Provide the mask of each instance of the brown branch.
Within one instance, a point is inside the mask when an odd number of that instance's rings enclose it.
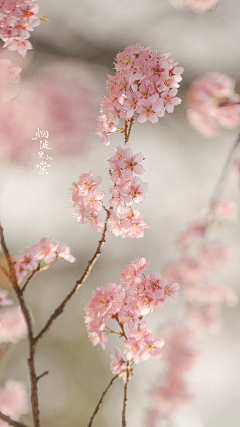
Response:
[[[209,205],[211,210],[211,207],[214,203],[220,199],[221,194],[223,190],[224,185],[226,181],[227,175],[232,162],[234,156],[240,142],[240,132],[239,134],[231,149],[230,150],[226,160],[219,178],[212,194]]]
[[[49,374],[49,371],[44,371],[41,375],[37,376],[37,381],[38,381],[44,376]]]
[[[89,262],[83,274],[79,280],[78,280],[73,288],[70,292],[56,309],[37,336],[35,338],[35,343],[45,334],[52,324],[64,310],[65,307],[67,303],[83,284],[86,280],[93,266],[100,255],[101,253],[101,249],[106,240],[106,236],[108,225],[108,220],[110,216],[110,210],[107,210],[107,214],[102,235],[96,250],[93,256]]]
[[[112,378],[112,379],[107,387],[102,394],[102,395],[94,411],[89,423],[87,427],[91,427],[92,425],[93,420],[98,411],[100,406],[102,402],[104,397],[108,390],[115,380],[116,379],[119,377],[119,374]]]
[[[125,137],[125,145],[128,141],[130,136],[130,134],[134,120],[134,116],[130,119],[130,123],[128,132],[126,132]]]
[[[12,420],[9,416],[5,415],[1,412],[0,413],[0,419],[1,419],[6,422],[11,426],[16,427],[28,427],[25,424],[17,422],[17,421]]]
[[[122,331],[122,337],[123,335],[125,339],[128,340],[128,339],[125,332],[124,328],[123,323],[119,321],[118,315],[117,315],[113,318],[115,318],[120,327]]]
[[[124,395],[123,402],[122,419],[122,427],[126,427],[126,414],[127,396],[127,391],[129,379],[129,371],[128,367],[129,365],[129,361],[127,361],[126,381],[124,387]]]
[[[39,271],[40,267],[40,262],[38,266],[35,270],[34,269],[28,279],[26,281],[22,288],[21,287],[22,292],[22,294],[25,290],[28,284],[36,272]]]
[[[37,385],[37,377],[35,367],[35,357],[36,343],[35,343],[31,318],[23,297],[22,291],[18,285],[13,262],[11,258],[5,241],[3,231],[3,229],[0,225],[0,235],[1,245],[6,259],[8,264],[12,286],[15,292],[27,325],[28,332],[29,352],[28,364],[31,384],[31,396],[32,412],[34,424],[34,427],[40,427],[39,412],[38,392]]]

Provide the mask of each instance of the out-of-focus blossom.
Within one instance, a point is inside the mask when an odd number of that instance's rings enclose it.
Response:
[[[13,308],[8,308],[1,310],[0,315],[0,320],[1,324],[0,331],[0,343],[7,343],[9,342],[14,344],[18,343],[22,339],[24,339],[27,335],[27,328],[26,323],[19,307],[11,307]]]
[[[30,407],[25,384],[11,379],[5,383],[4,388],[0,388],[0,410],[3,414],[8,416],[15,421],[18,421],[22,415],[29,413]],[[10,424],[4,422],[4,421],[0,420],[0,427],[6,427]]]
[[[12,305],[13,303],[13,301],[7,298],[7,294],[9,294],[5,291],[0,289],[0,305],[1,307],[8,306]]]
[[[163,353],[163,359],[165,362],[165,373],[158,381],[156,385],[151,389],[149,393],[151,404],[151,409],[157,412],[154,417],[160,419],[170,415],[170,414],[181,406],[187,403],[192,399],[192,395],[189,390],[186,380],[186,374],[192,367],[196,360],[198,353],[195,349],[193,344],[194,340],[194,333],[190,328],[180,323],[167,325],[160,333],[164,336],[165,346]]]
[[[217,135],[218,125],[233,129],[239,126],[240,122],[240,95],[234,93],[235,84],[234,80],[222,74],[216,73],[209,73],[193,82],[188,94],[188,119],[192,125],[207,137],[213,137]]]
[[[0,160],[13,160],[24,164],[35,159],[37,164],[40,148],[40,139],[33,140],[38,129],[49,131],[49,145],[54,158],[75,154],[79,155],[89,148],[94,138],[97,110],[98,112],[97,89],[98,83],[88,66],[80,62],[61,61],[48,66],[35,73],[28,82],[23,81],[15,87],[15,93],[11,96],[7,94],[11,101],[3,104],[0,109]],[[1,79],[0,88],[2,84]]]
[[[170,0],[170,2],[174,7],[181,8],[186,6],[195,12],[202,13],[200,12],[204,12],[214,7],[218,1],[219,0]]]

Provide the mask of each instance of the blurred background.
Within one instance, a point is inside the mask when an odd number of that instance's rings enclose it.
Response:
[[[117,53],[136,41],[167,52],[185,69],[179,91],[183,103],[156,124],[134,124],[131,136],[131,142],[134,152],[142,152],[145,156],[143,181],[149,183],[149,191],[144,204],[138,207],[145,222],[150,226],[143,239],[120,239],[108,232],[106,245],[88,280],[41,342],[37,359],[38,370],[51,372],[39,382],[42,422],[44,426],[73,427],[86,426],[103,390],[110,381],[109,356],[119,341],[110,338],[105,351],[99,346],[93,348],[88,341],[83,319],[85,305],[93,289],[107,282],[118,282],[123,267],[139,255],[151,260],[149,271],[161,271],[164,264],[177,258],[174,242],[193,216],[207,205],[229,151],[237,136],[237,131],[222,130],[218,137],[208,140],[189,125],[186,115],[186,93],[193,80],[206,72],[215,71],[223,73],[237,81],[236,92],[240,92],[240,59],[239,50],[240,28],[240,5],[238,0],[220,0],[212,10],[199,15],[187,9],[175,9],[167,0],[129,1],[100,0],[96,2],[91,1],[41,0],[39,16],[45,15],[51,22],[43,22],[31,35],[33,50],[24,58],[4,50],[3,56],[23,67],[21,81],[14,89],[27,114],[28,120],[1,137],[0,166],[0,217],[10,252],[14,254],[42,237],[53,235],[54,240],[67,244],[78,261],[73,265],[61,260],[50,269],[34,277],[25,295],[34,318],[34,327],[37,332],[81,275],[96,248],[100,235],[75,221],[69,200],[71,184],[81,173],[92,172],[103,177],[101,189],[107,191],[109,184],[107,161],[111,148],[102,146],[99,137],[95,133],[100,102],[105,90],[106,74],[113,74],[113,61]],[[175,415],[173,427],[238,427],[240,422],[239,408],[240,386],[239,350],[239,307],[223,309],[223,324],[221,333],[206,336],[200,344],[201,355],[188,381],[196,400]],[[129,387],[129,403],[127,409],[128,427],[146,427],[145,412],[148,405],[147,392],[162,369],[161,361],[149,360],[138,365]],[[218,237],[229,244],[232,256],[216,277],[222,284],[233,288],[240,295],[239,276],[240,228],[238,221],[220,231]],[[123,400],[123,385],[120,380],[112,388],[94,422],[95,427],[119,426]],[[17,346],[12,346],[9,359],[2,366],[1,385],[10,377],[29,384],[26,360],[27,343],[23,341]],[[32,139],[38,128],[48,130],[52,161],[47,174],[39,175],[38,142]],[[164,310],[148,317],[148,321],[155,334],[167,320],[177,320],[181,314],[181,297],[179,301],[171,301]],[[239,202],[239,186],[237,174],[230,173],[225,192],[225,200]],[[120,135],[109,137],[114,146],[123,139]],[[7,281],[1,276],[1,287],[7,289]],[[30,425],[30,416],[22,419]]]

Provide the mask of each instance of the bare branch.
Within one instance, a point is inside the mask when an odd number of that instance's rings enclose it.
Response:
[[[3,231],[3,229],[0,225],[0,235],[1,245],[3,249],[4,254],[7,261],[10,274],[10,279],[13,288],[15,292],[27,325],[28,333],[29,351],[29,355],[28,362],[31,385],[31,399],[33,419],[34,423],[34,427],[40,427],[39,410],[38,394],[37,383],[37,377],[35,367],[35,357],[36,343],[35,343],[31,318],[23,297],[22,291],[18,285],[13,262],[11,258],[5,241]]]
[[[25,424],[12,420],[9,416],[5,415],[1,412],[0,413],[0,419],[1,419],[6,422],[11,426],[16,427],[28,427]]]
[[[92,425],[93,420],[98,411],[100,406],[102,402],[104,397],[108,390],[111,386],[115,380],[116,379],[119,377],[119,374],[112,378],[112,379],[107,387],[102,394],[102,395],[95,409],[93,414],[87,427],[91,427]]]
[[[30,275],[21,289],[23,294],[23,292],[24,292],[28,284],[36,272],[39,271],[40,267],[40,262],[38,266],[35,270],[32,271],[31,275]]]
[[[228,155],[219,178],[212,194],[210,202],[210,207],[214,202],[218,201],[221,196],[221,191],[222,193],[223,189],[227,176],[230,167],[234,156],[238,147],[240,143],[240,132],[230,151]]]
[[[106,240],[106,236],[108,225],[108,220],[110,216],[110,212],[111,211],[107,210],[107,214],[102,235],[96,250],[93,256],[89,262],[83,274],[79,280],[78,280],[73,288],[70,292],[56,309],[37,336],[36,335],[35,340],[36,344],[38,340],[45,334],[52,324],[64,310],[65,307],[67,303],[83,284],[86,280],[93,266],[100,255],[101,253],[101,249]]]
[[[44,376],[49,374],[49,371],[44,371],[41,375],[37,376],[37,381],[38,381]]]
[[[129,365],[129,361],[127,361],[126,381],[124,387],[124,397],[123,402],[122,419],[122,427],[126,427],[126,414],[127,396],[127,391],[129,379],[129,368],[128,370]]]

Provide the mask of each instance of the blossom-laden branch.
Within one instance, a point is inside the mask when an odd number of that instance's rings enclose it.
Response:
[[[25,424],[12,420],[9,416],[5,415],[1,412],[0,413],[0,419],[6,422],[7,423],[11,426],[16,427],[28,427]]]
[[[110,211],[107,211],[107,214],[103,231],[102,236],[100,240],[96,250],[93,256],[89,262],[83,274],[79,280],[76,283],[74,287],[61,303],[55,310],[48,320],[45,325],[39,333],[35,338],[35,342],[36,342],[45,334],[52,324],[58,317],[63,311],[67,303],[83,284],[86,280],[93,266],[97,260],[101,253],[101,249],[106,240],[106,235],[108,226],[108,222],[110,215]]]
[[[107,387],[102,394],[102,395],[95,409],[93,414],[87,427],[91,427],[95,416],[97,413],[102,402],[104,397],[111,386],[115,380],[116,379],[119,377],[119,373],[118,375],[115,375],[110,382]]]
[[[36,344],[33,333],[32,321],[23,296],[22,291],[18,285],[17,279],[15,271],[13,262],[11,258],[4,238],[3,229],[0,224],[0,235],[1,245],[8,265],[11,283],[13,288],[15,292],[21,308],[24,317],[26,322],[28,331],[29,353],[28,363],[31,385],[31,394],[32,412],[34,424],[34,427],[40,427],[39,412],[38,392],[37,385],[37,377],[35,367],[35,356]],[[13,424],[18,426],[20,424]]]

